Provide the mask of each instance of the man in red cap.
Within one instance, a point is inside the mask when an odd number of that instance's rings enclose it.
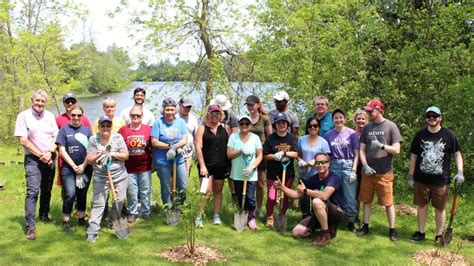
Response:
[[[389,236],[390,240],[395,241],[399,239],[395,227],[395,209],[393,203],[393,184],[394,176],[392,164],[393,156],[400,154],[400,144],[402,138],[396,124],[384,117],[384,105],[379,99],[373,99],[363,108],[367,113],[370,122],[364,127],[360,140],[360,159],[363,166],[361,186],[360,185],[359,201],[364,202],[364,222],[356,236],[365,236],[369,231],[369,224],[371,212],[371,205],[375,191],[377,192],[379,205],[385,206],[389,227]]]

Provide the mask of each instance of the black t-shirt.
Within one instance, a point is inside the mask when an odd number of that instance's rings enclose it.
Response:
[[[417,158],[414,176],[414,180],[429,185],[444,185],[449,183],[451,155],[461,150],[459,142],[457,138],[449,129],[443,128],[436,133],[429,132],[427,128],[425,128],[416,133],[411,145],[410,151],[418,156]]]
[[[297,151],[298,145],[298,141],[297,137],[290,133],[287,133],[285,137],[281,137],[276,134],[278,133],[273,133],[268,136],[265,142],[263,147],[263,151],[264,155],[274,154],[280,151],[287,152],[293,151]],[[281,162],[272,160],[267,160],[267,179],[276,180],[276,175],[282,180],[282,175],[283,167]],[[286,170],[286,179],[291,179],[295,177],[293,159],[290,159],[290,162]]]
[[[307,189],[314,190],[324,191],[326,187],[330,186],[335,188],[335,190],[329,199],[330,202],[338,206],[345,211],[347,211],[347,203],[344,196],[342,185],[342,181],[341,177],[334,173],[330,172],[328,177],[321,181],[318,174],[314,175],[306,180],[301,180],[304,184]]]

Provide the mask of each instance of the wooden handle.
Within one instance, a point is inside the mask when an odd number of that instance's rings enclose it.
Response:
[[[455,211],[457,203],[457,194],[455,194],[453,198],[453,201],[450,213],[452,217],[455,213]]]
[[[242,193],[244,197],[246,194],[247,184],[247,180],[245,176],[244,177],[243,192]]]
[[[171,183],[172,189],[172,193],[176,193],[176,176],[177,166],[176,159],[173,164],[172,177]]]
[[[111,170],[107,169],[107,174],[110,186],[110,187],[112,194],[113,200],[117,200],[117,198],[113,182],[112,177],[110,173],[110,171]]]
[[[282,186],[285,186],[286,178],[286,168],[283,169],[282,178]],[[280,199],[283,199],[284,197],[284,193],[282,188],[280,191]]]

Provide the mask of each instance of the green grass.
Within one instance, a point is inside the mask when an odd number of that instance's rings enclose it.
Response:
[[[55,185],[51,205],[51,216],[57,223],[47,225],[37,222],[37,241],[27,241],[24,236],[24,207],[25,183],[23,166],[9,165],[10,160],[21,161],[21,156],[16,156],[16,148],[8,147],[0,147],[0,160],[7,160],[7,166],[0,166],[0,179],[5,181],[6,189],[0,192],[0,265],[21,264],[169,264],[169,262],[159,257],[159,253],[167,248],[185,243],[185,233],[184,226],[172,227],[165,225],[163,214],[158,206],[153,207],[154,214],[152,221],[140,221],[132,225],[132,232],[128,240],[118,240],[111,229],[101,229],[100,236],[96,243],[86,243],[84,228],[74,227],[74,233],[66,234],[61,227],[61,207],[60,188]],[[335,238],[329,246],[319,249],[310,246],[312,239],[293,239],[289,233],[280,234],[264,228],[263,221],[258,223],[260,231],[254,232],[247,230],[238,234],[232,227],[233,221],[233,209],[228,203],[230,197],[226,196],[222,217],[224,223],[220,226],[214,226],[211,221],[212,213],[210,203],[206,212],[205,228],[198,231],[197,241],[217,248],[226,258],[228,264],[277,264],[284,265],[295,264],[299,265],[314,264],[394,264],[401,265],[414,264],[410,257],[418,250],[435,248],[433,228],[433,214],[428,218],[427,233],[428,240],[422,243],[411,243],[409,238],[416,228],[416,217],[397,214],[397,225],[400,241],[390,242],[387,236],[388,230],[385,215],[381,208],[375,206],[369,234],[366,238],[359,238],[345,230],[345,226],[341,225]],[[456,252],[462,243],[459,253],[474,263],[474,245],[468,241],[462,240],[460,236],[464,234],[474,234],[473,215],[474,208],[472,203],[474,199],[472,195],[463,195],[459,202],[459,208],[454,225],[455,233],[453,241],[445,250]],[[290,210],[288,214],[289,218],[289,228],[298,222],[299,213],[295,210]],[[153,200],[159,200],[159,186],[156,175],[153,173]],[[196,187],[196,180],[191,180],[191,185]],[[408,196],[404,202],[411,202]]]

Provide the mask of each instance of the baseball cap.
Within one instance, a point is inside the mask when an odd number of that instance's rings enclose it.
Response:
[[[279,113],[275,116],[274,116],[273,120],[273,124],[277,123],[279,121],[285,121],[289,124],[290,123],[288,117],[286,113],[281,112]]]
[[[193,104],[192,100],[188,97],[184,97],[180,99],[180,103],[185,107],[189,107],[194,105]]]
[[[106,116],[101,116],[98,121],[99,124],[101,124],[105,122],[107,122],[112,123],[112,119],[110,117]]]
[[[282,101],[284,100],[288,101],[289,99],[289,95],[284,91],[280,91],[278,92],[274,95],[274,99],[278,101]]]
[[[251,122],[251,118],[247,115],[243,115],[239,118],[238,122],[242,122],[241,121],[246,119],[247,120],[250,122]]]
[[[217,104],[221,106],[221,109],[225,111],[226,110],[230,109],[232,106],[232,105],[228,100],[226,96],[222,94],[218,94],[220,95],[216,95],[215,99],[211,100],[211,105]]]
[[[439,108],[435,106],[433,106],[429,107],[428,109],[426,109],[425,113],[433,112],[434,113],[438,115],[441,115],[442,114]]]
[[[249,96],[248,96],[245,102],[245,104],[255,104],[260,103],[260,99],[256,96],[255,95],[251,95]]]
[[[175,101],[175,100],[170,97],[168,97],[164,99],[162,103],[162,107],[172,106],[176,106],[177,105]]]
[[[384,110],[384,106],[382,102],[380,100],[376,99],[373,99],[369,101],[367,105],[362,108],[367,111],[371,111],[375,109],[377,109]]]
[[[219,105],[215,104],[214,105],[210,105],[208,108],[208,112],[221,111],[221,109]]]
[[[64,94],[63,98],[63,102],[67,100],[68,99],[73,99],[77,101],[77,98],[74,93],[70,92],[68,92]]]

